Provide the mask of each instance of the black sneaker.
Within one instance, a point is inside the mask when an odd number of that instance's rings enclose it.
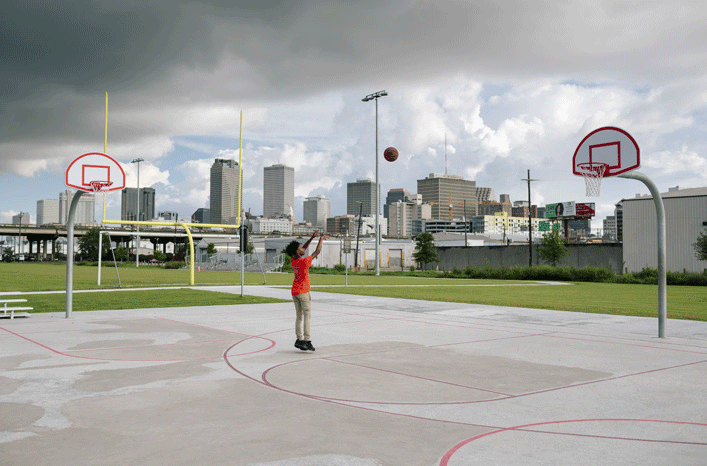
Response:
[[[302,341],[303,345],[306,349],[311,351],[315,351],[315,349],[312,344],[311,341]]]
[[[297,339],[294,345],[297,348],[303,351],[305,351],[308,349],[305,341]]]

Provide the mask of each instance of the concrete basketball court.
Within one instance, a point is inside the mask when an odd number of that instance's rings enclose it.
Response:
[[[62,314],[35,314],[31,318],[0,321],[0,465],[164,465],[187,464],[279,466],[352,466],[585,464],[590,465],[704,465],[707,457],[707,323],[667,320],[666,339],[657,339],[657,319],[330,294],[313,291],[313,353],[294,349],[294,306],[290,303],[235,306],[76,312],[70,320]],[[289,290],[264,287],[246,287],[245,294],[289,298]],[[213,287],[217,290],[240,293],[240,287]]]

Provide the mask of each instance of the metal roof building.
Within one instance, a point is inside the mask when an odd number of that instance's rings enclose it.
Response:
[[[707,267],[707,262],[697,260],[693,245],[700,233],[707,230],[707,187],[700,188],[680,189],[676,187],[671,189],[666,193],[661,193],[665,209],[666,221],[666,270],[674,272],[684,271],[702,273]],[[637,272],[646,267],[657,269],[657,225],[655,205],[650,194],[622,200],[623,210],[623,253],[625,268],[629,272]]]

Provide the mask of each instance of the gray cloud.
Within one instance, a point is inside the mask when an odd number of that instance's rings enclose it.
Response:
[[[180,136],[237,137],[237,108],[250,109],[249,140],[278,150],[305,140],[307,156],[324,152],[339,158],[339,164],[319,164],[316,179],[341,171],[350,176],[360,155],[370,153],[372,105],[362,105],[359,98],[369,92],[387,88],[392,94],[382,105],[381,126],[407,154],[398,164],[412,170],[439,171],[444,132],[458,150],[456,173],[488,175],[511,159],[516,163],[548,163],[571,142],[597,124],[622,121],[640,129],[647,149],[659,144],[662,135],[694,125],[694,113],[705,110],[705,66],[707,59],[707,3],[700,1],[556,1],[499,0],[377,1],[292,0],[216,1],[150,0],[136,1],[8,0],[0,6],[0,172],[27,176],[61,167],[83,147],[103,148],[103,92],[109,91],[109,149],[124,159],[140,154],[153,160],[169,153]],[[664,161],[683,149],[680,145],[670,148],[655,146]],[[258,163],[275,163],[265,156],[267,151],[256,147]],[[416,172],[404,187],[414,190],[414,178],[427,176]],[[684,150],[683,160],[692,160],[695,146]]]

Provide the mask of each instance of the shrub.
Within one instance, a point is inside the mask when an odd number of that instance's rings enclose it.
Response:
[[[334,266],[334,270],[338,272],[345,272],[346,270],[346,266],[343,264],[337,264]]]
[[[182,261],[173,261],[165,263],[164,268],[167,269],[179,269],[186,266],[186,263]]]

